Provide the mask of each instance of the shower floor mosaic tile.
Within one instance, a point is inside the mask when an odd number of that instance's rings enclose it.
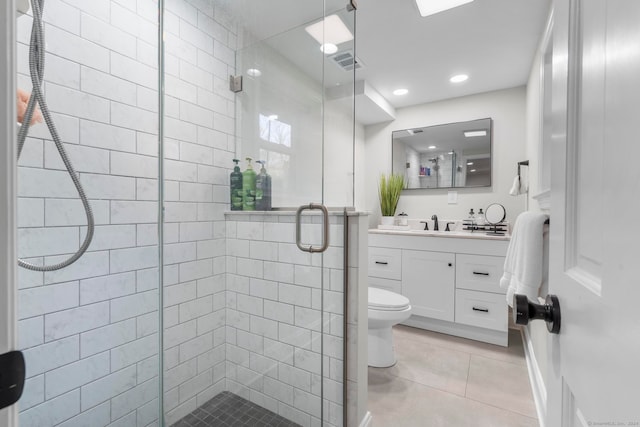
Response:
[[[222,392],[171,426],[174,427],[237,427],[241,426],[262,427],[299,427],[299,425],[279,415],[230,392]]]

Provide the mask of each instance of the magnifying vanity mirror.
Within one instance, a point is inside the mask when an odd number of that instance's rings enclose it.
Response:
[[[392,156],[393,174],[404,174],[407,184],[407,189],[487,187],[491,186],[492,168],[492,119],[486,118],[476,120],[394,131],[392,135],[393,152]]]
[[[503,205],[497,203],[493,203],[488,206],[485,211],[485,219],[486,223],[490,226],[487,235],[505,235],[506,231],[503,223],[506,218],[506,210]]]

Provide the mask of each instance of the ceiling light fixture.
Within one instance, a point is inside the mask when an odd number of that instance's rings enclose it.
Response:
[[[473,162],[467,162],[467,165],[470,166],[474,164]]]
[[[464,74],[458,74],[460,75],[455,75],[450,78],[450,82],[454,83],[458,83],[466,81],[469,77],[468,75]]]
[[[262,73],[259,69],[253,68],[247,69],[247,74],[252,77],[259,77],[263,74]]]
[[[485,130],[474,130],[472,131],[465,131],[463,132],[465,137],[469,138],[472,137],[476,137],[485,136],[487,135],[487,131]]]
[[[417,5],[420,13],[422,17],[428,16],[472,2],[474,0],[416,0]]]
[[[336,53],[338,51],[338,47],[334,44],[330,43],[326,43],[322,45],[321,44],[320,49],[324,54],[328,55]]]
[[[402,88],[401,88],[393,91],[393,95],[400,96],[408,94],[408,89]]]
[[[320,45],[329,44],[339,45],[341,43],[348,41],[353,40],[353,34],[339,17],[335,14],[327,17],[320,21],[306,27],[305,29]]]
[[[428,146],[428,149],[434,149],[438,148],[434,145],[430,145],[432,146]]]
[[[470,172],[476,172],[476,169],[471,169]]]

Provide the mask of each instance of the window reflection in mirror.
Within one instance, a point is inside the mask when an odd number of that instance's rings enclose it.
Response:
[[[392,165],[393,173],[405,175],[408,189],[486,187],[491,186],[492,122],[490,118],[394,131],[392,135]]]

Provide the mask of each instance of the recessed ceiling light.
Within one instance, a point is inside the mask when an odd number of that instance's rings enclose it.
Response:
[[[471,162],[467,162],[467,165],[471,166],[472,165],[475,163]]]
[[[450,78],[450,82],[454,83],[458,83],[466,81],[469,77],[468,75],[464,74],[458,74],[460,75],[456,75]]]
[[[338,51],[338,47],[334,44],[330,43],[326,43],[322,45],[321,44],[320,49],[324,54],[328,55],[336,53]]]
[[[428,146],[428,149],[434,149],[438,148],[434,145],[430,145],[432,146]]]
[[[450,151],[450,152],[447,153],[449,154],[454,154],[454,151]]]
[[[401,88],[393,91],[393,94],[397,96],[400,96],[408,94],[408,89],[402,88]]]
[[[471,169],[470,172],[476,172],[476,169]]]
[[[464,136],[468,138],[471,137],[476,137],[485,136],[487,135],[487,131],[485,130],[475,130],[471,131],[464,131]]]
[[[334,14],[327,17],[320,21],[306,27],[305,30],[321,45],[328,43],[338,45],[341,43],[348,41],[353,40],[353,35],[344,23],[338,16]]]
[[[262,75],[262,73],[259,69],[253,68],[251,68],[246,71],[249,76],[254,77],[258,77]]]
[[[464,4],[472,2],[474,0],[416,0],[417,5],[419,9],[421,16],[423,17],[431,15],[450,9],[457,7]]]

